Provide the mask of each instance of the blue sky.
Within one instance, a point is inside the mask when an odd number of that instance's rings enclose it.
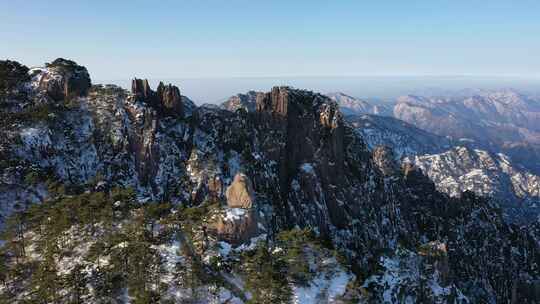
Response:
[[[105,80],[128,79],[134,76],[155,78],[270,77],[385,75],[475,75],[540,77],[540,1],[517,0],[421,1],[238,1],[234,0],[162,1],[68,1],[0,0],[0,57],[15,59],[32,66],[61,57],[71,58],[88,67],[94,79]]]

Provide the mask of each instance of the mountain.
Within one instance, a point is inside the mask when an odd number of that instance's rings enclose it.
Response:
[[[456,140],[471,141],[486,149],[503,152],[524,166],[538,174],[540,173],[540,159],[523,158],[526,154],[519,152],[519,146],[531,150],[538,156],[540,149],[540,101],[511,90],[503,90],[501,91],[481,91],[476,95],[465,97],[426,97],[409,95],[398,98],[397,103],[393,109],[394,117],[410,123],[421,129],[443,136],[448,136]]]
[[[453,146],[453,142],[447,138],[427,132],[401,120],[394,118],[375,115],[351,115],[346,117],[346,119],[364,140],[370,149],[386,145],[392,147],[396,159],[400,160],[408,156],[430,154],[439,153],[445,151]]]
[[[379,104],[375,104],[338,92],[324,94],[327,96],[338,104],[341,112],[345,115],[372,114],[388,116],[392,116],[392,109],[387,106]],[[260,92],[250,91],[244,94],[242,93],[232,96],[220,105],[221,108],[231,111],[235,111],[241,108],[249,112],[255,110],[256,100],[258,95],[263,94]]]
[[[508,141],[525,141],[533,143],[539,143],[540,121],[540,101],[531,99],[514,91],[508,90],[504,91],[495,91],[469,97],[447,98],[429,98],[410,95],[398,98],[394,111],[394,116],[424,129],[428,128],[438,135],[449,135],[456,138],[464,137],[480,141],[492,141],[496,143]]]
[[[536,224],[520,227],[505,222],[497,205],[468,191],[456,198],[437,191],[435,185],[414,166],[400,166],[389,148],[369,149],[362,135],[343,117],[336,102],[321,94],[287,87],[276,87],[257,96],[254,111],[230,111],[212,107],[195,107],[175,86],[160,83],[155,92],[144,79],[133,79],[131,92],[115,86],[92,85],[84,67],[72,62],[56,61],[26,77],[26,67],[0,61],[2,83],[8,83],[2,90],[0,132],[1,205],[4,218],[3,244],[0,249],[0,300],[11,303],[94,303],[98,302],[139,303],[399,303],[404,301],[426,303],[533,303],[538,301],[540,248]]]
[[[513,167],[510,159],[504,154],[495,154],[482,150],[463,147],[455,147],[443,153],[428,155],[418,155],[406,160],[412,162],[417,166],[434,181],[438,189],[452,196],[458,196],[466,190],[472,191],[481,196],[493,198],[503,203],[506,212],[512,213],[508,218],[535,218],[539,215],[540,201],[540,177],[520,168]]]
[[[239,109],[243,109],[247,111],[254,111],[256,103],[257,95],[261,93],[254,91],[250,91],[245,94],[241,94],[241,93],[231,97],[221,104],[221,108],[231,111],[235,111]]]
[[[392,148],[394,156],[397,160],[413,164],[421,169],[435,184],[439,190],[453,196],[458,196],[468,190],[480,196],[496,199],[501,204],[508,220],[529,222],[535,219],[539,213],[540,191],[540,177],[519,165],[504,154],[491,152],[481,149],[473,143],[463,146],[463,142],[453,140],[430,133],[398,119],[373,115],[347,116],[346,118],[365,141],[369,148],[373,150],[380,146],[388,146]]]
[[[375,104],[338,92],[325,94],[329,97],[334,101],[337,102],[340,108],[344,115],[361,114],[373,114],[385,116],[392,116],[392,109],[384,105],[379,104]]]

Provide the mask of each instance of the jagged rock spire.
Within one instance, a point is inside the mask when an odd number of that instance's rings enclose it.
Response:
[[[146,99],[150,98],[153,94],[153,92],[150,87],[147,79],[140,79],[134,78],[132,81],[132,93],[136,95],[140,98],[142,99]]]
[[[184,113],[182,99],[179,88],[171,84],[165,85],[161,82],[160,82],[157,89],[157,96],[160,101],[161,106],[164,111],[170,114],[174,114],[179,116],[183,116],[183,111]]]
[[[132,92],[136,97],[136,98],[145,102],[155,107],[160,112],[166,115],[181,117],[184,117],[184,109],[179,88],[171,84],[165,85],[161,81],[159,84],[156,93],[151,89],[147,79],[138,79],[136,78],[132,80]]]
[[[276,86],[272,88],[271,92],[258,95],[256,101],[256,110],[260,112],[273,112],[284,116],[287,115],[288,110],[289,96],[290,92],[290,88],[285,86],[279,87]]]

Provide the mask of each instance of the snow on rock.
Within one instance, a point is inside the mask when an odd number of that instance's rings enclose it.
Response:
[[[306,173],[314,175],[315,173],[313,166],[311,163],[305,163],[301,165],[301,170]]]
[[[460,196],[462,192],[469,190],[481,196],[494,198],[513,208],[526,207],[531,216],[538,213],[540,209],[536,207],[540,201],[540,177],[531,173],[522,168],[514,167],[507,156],[501,153],[493,154],[481,149],[472,149],[458,146],[442,153],[422,155],[404,159],[419,167],[436,185],[439,190],[447,193],[452,196]]]
[[[247,210],[243,208],[228,208],[226,209],[225,210],[225,215],[223,219],[230,222],[233,221],[240,220],[247,215]]]
[[[307,286],[299,286],[295,285],[292,287],[293,291],[293,304],[299,304],[334,303],[340,303],[338,298],[344,295],[348,284],[355,279],[354,275],[341,268],[334,258],[329,258],[323,261],[324,267],[322,271],[318,271],[317,276],[309,282]]]
[[[441,274],[435,265],[430,264],[417,254],[408,250],[398,249],[394,256],[381,256],[379,263],[381,269],[379,274],[372,275],[365,280],[362,287],[367,290],[370,296],[369,300],[379,303],[391,304],[396,303],[418,303],[421,299],[426,298],[431,299],[430,303],[469,303],[469,301],[457,287],[453,285],[444,285],[441,278]]]

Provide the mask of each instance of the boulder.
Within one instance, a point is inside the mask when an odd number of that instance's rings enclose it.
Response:
[[[234,177],[232,184],[228,187],[226,191],[227,205],[231,208],[244,208],[248,209],[252,207],[254,200],[254,193],[252,184],[249,178],[245,174],[239,173]]]
[[[236,245],[247,242],[258,233],[256,214],[253,209],[235,208],[226,208],[224,214],[217,219],[216,228],[218,239]]]

